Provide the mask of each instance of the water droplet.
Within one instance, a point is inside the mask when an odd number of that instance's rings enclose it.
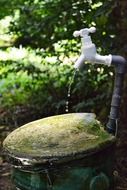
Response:
[[[67,102],[66,100],[66,107],[69,103],[68,100]]]
[[[64,111],[67,113],[70,111],[67,109]]]
[[[75,70],[74,69],[73,74],[70,80],[69,79],[68,91],[66,105],[65,112],[68,113],[69,111],[69,103],[71,95],[72,84],[73,84],[76,74],[77,70]]]

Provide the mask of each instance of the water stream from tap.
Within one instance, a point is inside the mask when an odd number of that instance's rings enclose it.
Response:
[[[71,95],[72,85],[74,82],[76,74],[78,70],[75,69],[73,72],[72,76],[69,81],[68,88],[67,99],[66,103],[65,112],[68,113],[69,111],[69,104]]]

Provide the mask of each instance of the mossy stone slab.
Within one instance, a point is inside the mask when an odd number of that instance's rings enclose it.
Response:
[[[4,148],[8,153],[8,154],[12,155],[16,157],[32,159],[40,158],[42,163],[47,160],[59,160],[66,157],[67,158],[73,157],[73,159],[80,155],[98,151],[104,147],[109,146],[116,139],[112,135],[108,134],[103,128],[100,123],[96,118],[94,114],[90,113],[69,113],[71,114],[66,114],[49,117],[31,122],[15,130],[5,139],[3,144]]]

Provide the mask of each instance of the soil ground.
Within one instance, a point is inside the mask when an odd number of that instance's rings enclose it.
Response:
[[[127,131],[122,131],[121,135],[120,133],[119,135],[116,152],[117,159],[116,168],[115,172],[114,172],[116,180],[116,186],[115,190],[127,190],[127,139]],[[12,183],[11,180],[11,168],[10,166],[6,161],[4,153],[2,150],[2,143],[5,138],[14,128],[11,128],[11,131],[9,127],[1,126],[0,127],[0,190],[16,190],[16,189]]]

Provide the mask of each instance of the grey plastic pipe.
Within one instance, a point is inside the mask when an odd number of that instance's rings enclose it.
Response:
[[[109,120],[106,126],[106,128],[108,132],[113,134],[114,136],[116,133],[117,123],[119,116],[119,111],[121,100],[122,91],[123,87],[124,80],[124,76],[127,71],[127,62],[124,57],[115,55],[112,55],[112,60],[111,65],[114,65],[115,67],[115,75],[114,88],[112,97],[110,113],[109,118]]]

